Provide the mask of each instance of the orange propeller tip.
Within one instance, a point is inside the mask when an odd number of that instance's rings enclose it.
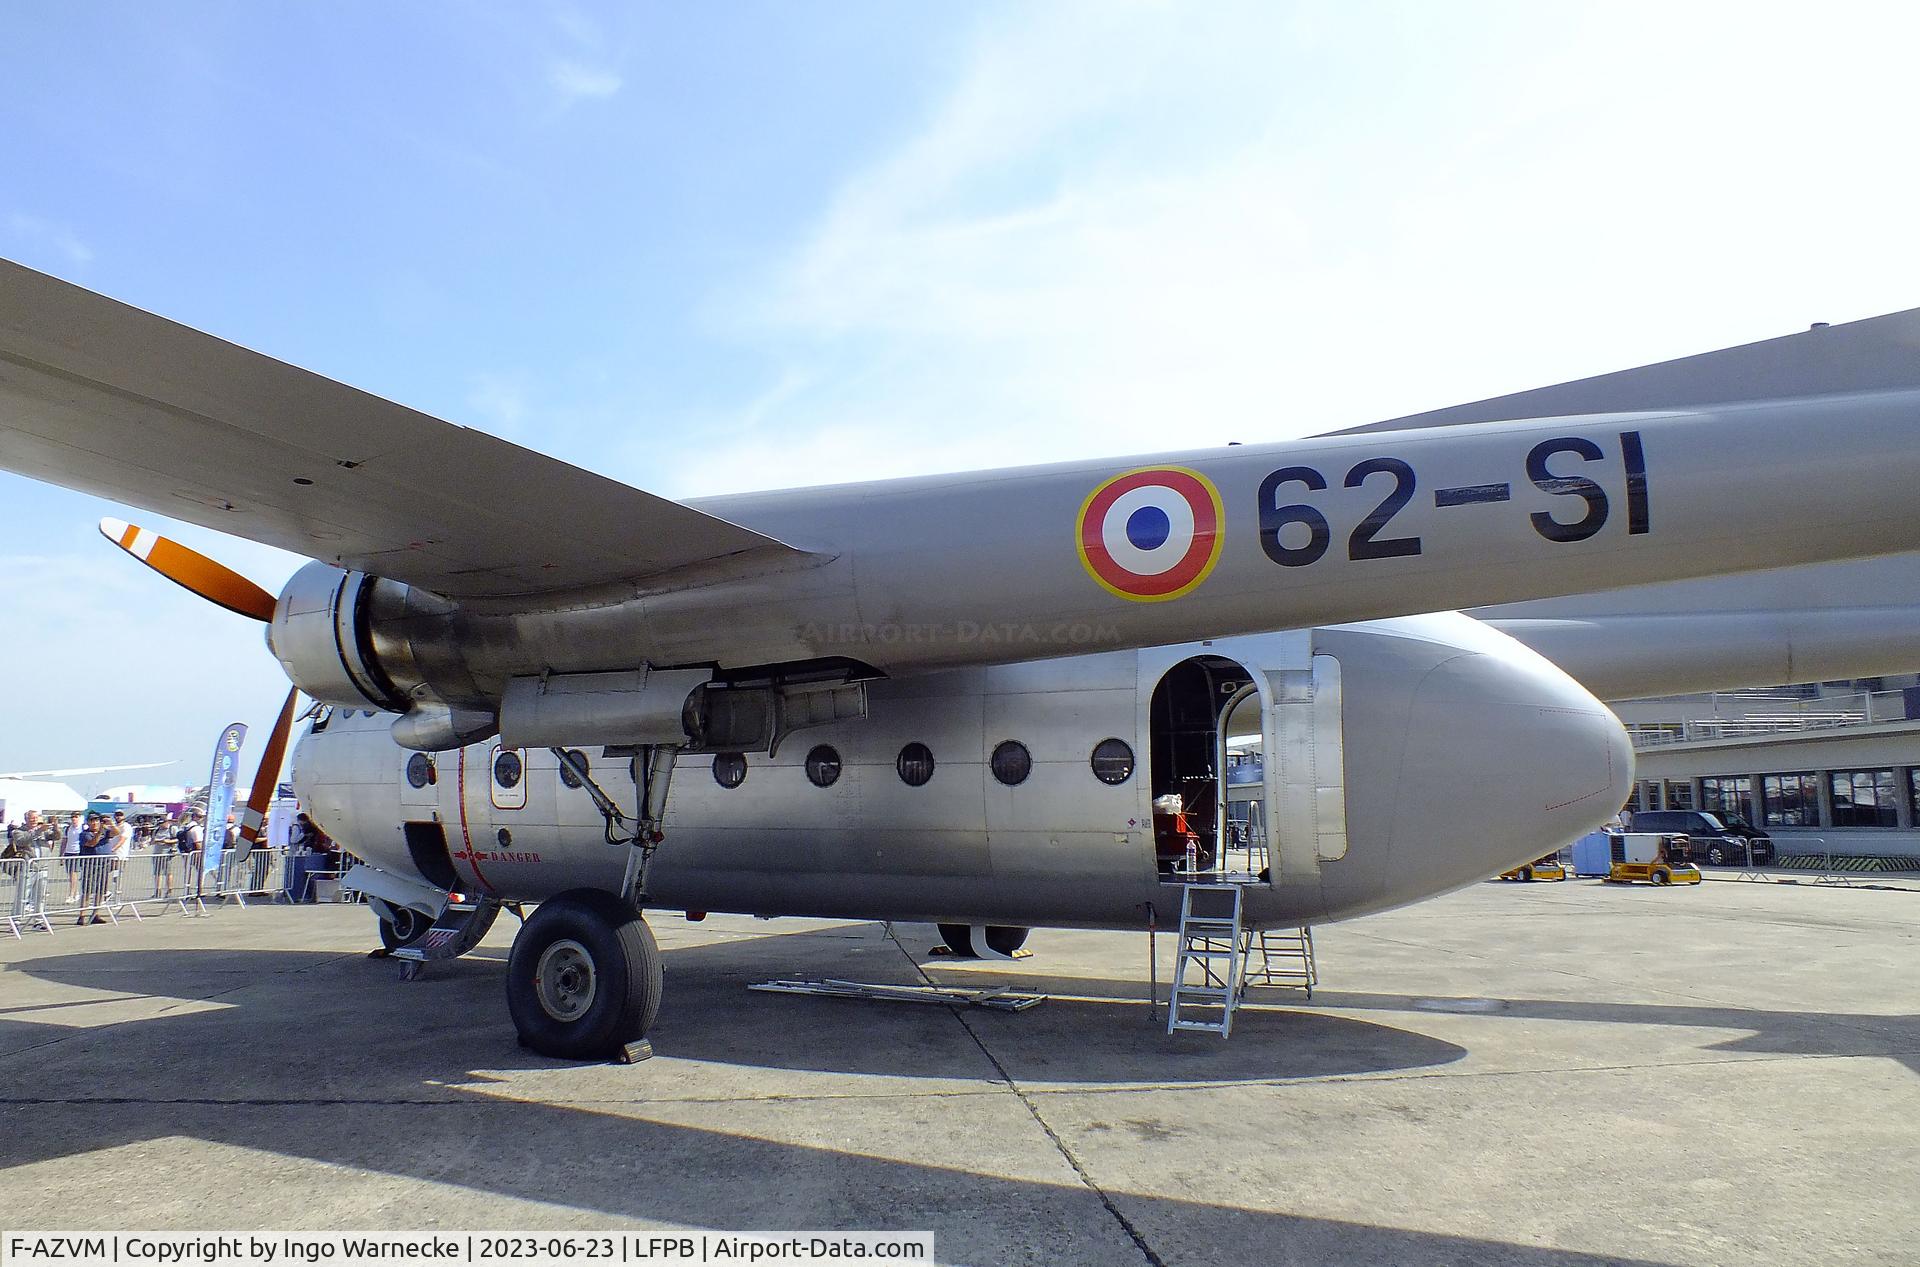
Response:
[[[112,518],[103,518],[98,527],[104,537],[144,561],[159,538],[155,533],[124,521]]]
[[[273,596],[251,581],[207,556],[149,529],[112,518],[103,518],[98,526],[103,536],[138,560],[192,592],[230,611],[264,622],[272,620],[276,604]]]

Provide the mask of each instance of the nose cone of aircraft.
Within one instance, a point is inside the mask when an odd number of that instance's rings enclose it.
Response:
[[[1567,674],[1529,648],[1464,616],[1424,617],[1407,629],[1434,638],[1399,642],[1387,659],[1399,662],[1362,685],[1348,663],[1345,727],[1352,872],[1344,877],[1350,900],[1364,887],[1369,909],[1409,901],[1483,879],[1553,851],[1606,822],[1622,805],[1634,782],[1634,759],[1629,736],[1610,710]]]

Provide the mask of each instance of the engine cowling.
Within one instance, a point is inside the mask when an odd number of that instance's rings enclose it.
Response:
[[[365,707],[397,713],[421,713],[470,703],[478,697],[450,636],[454,606],[445,599],[394,581],[314,562],[297,571],[280,595],[267,634],[268,645],[295,686],[317,700],[346,707]]]

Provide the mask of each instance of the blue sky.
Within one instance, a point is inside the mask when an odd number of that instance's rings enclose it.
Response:
[[[1285,437],[1920,304],[1909,64],[1917,19],[1896,5],[1205,4],[260,5],[232,3],[14,5],[0,25],[0,254],[325,374],[671,496]],[[0,770],[183,758],[164,778],[192,781],[225,720],[266,725],[285,687],[255,628],[193,600],[114,554],[92,531],[107,504],[0,474]],[[176,535],[276,587],[298,561],[264,548],[184,527]]]

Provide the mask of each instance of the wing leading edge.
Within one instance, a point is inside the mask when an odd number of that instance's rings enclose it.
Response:
[[[803,564],[813,557],[776,539],[479,432],[429,416],[18,265],[0,259],[0,468],[458,598],[532,595],[670,578],[684,583]]]

